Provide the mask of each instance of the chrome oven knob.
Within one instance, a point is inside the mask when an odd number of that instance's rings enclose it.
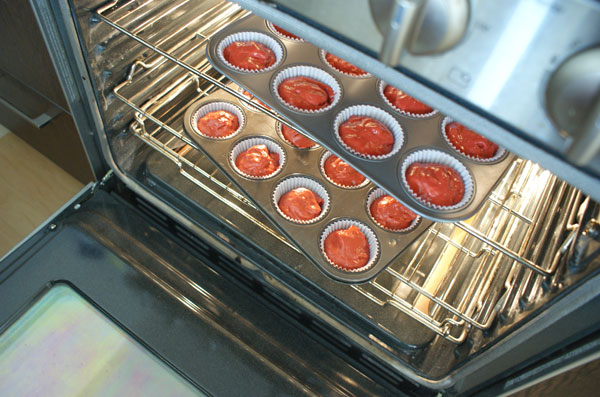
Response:
[[[416,55],[440,53],[451,48],[461,40],[467,28],[470,9],[468,0],[370,0],[370,7],[373,19],[384,38],[380,53],[380,61],[393,66],[397,65],[404,49]]]
[[[550,117],[563,134],[569,137],[572,141],[566,153],[567,159],[578,165],[584,165],[590,162],[595,155],[600,152],[600,46],[582,51],[569,58],[556,69],[549,80],[546,91],[546,108]]]

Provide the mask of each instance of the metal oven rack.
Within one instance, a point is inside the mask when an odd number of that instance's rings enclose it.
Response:
[[[540,294],[543,280],[556,272],[563,246],[571,240],[568,233],[577,211],[576,203],[582,199],[580,192],[530,162],[517,159],[479,212],[469,220],[452,224],[435,224],[385,271],[369,283],[348,287],[380,306],[391,306],[407,314],[438,334],[455,343],[463,343],[470,328],[488,329],[500,311],[532,301]],[[206,42],[210,36],[228,23],[246,14],[236,6],[226,3],[218,3],[211,8],[182,21],[177,15],[190,15],[189,2],[182,0],[169,3],[166,8],[147,12],[144,2],[111,2],[97,11],[99,18],[136,41],[153,50],[153,55],[132,65],[127,79],[113,89],[115,96],[136,111],[130,132],[177,165],[182,175],[292,248],[290,243],[269,225],[260,221],[257,210],[246,198],[230,186],[226,178],[215,171],[190,140],[183,134],[181,121],[188,104],[217,90],[222,89],[287,124],[280,116],[250,101],[208,64],[204,55]]]

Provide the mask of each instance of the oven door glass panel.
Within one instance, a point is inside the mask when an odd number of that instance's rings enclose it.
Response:
[[[99,395],[168,395],[189,396],[204,395],[140,345],[98,311],[68,286],[59,284],[47,292],[0,336],[0,393],[4,395]]]

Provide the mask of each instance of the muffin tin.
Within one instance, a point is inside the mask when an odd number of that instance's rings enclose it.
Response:
[[[245,121],[243,129],[230,138],[222,139],[212,139],[198,134],[192,124],[198,109],[209,103],[226,102],[240,107],[240,101],[224,91],[218,91],[190,105],[184,116],[184,126],[187,134],[216,166],[231,179],[236,186],[260,208],[271,221],[326,275],[338,281],[348,283],[360,283],[368,281],[382,271],[409,245],[431,225],[431,221],[421,218],[414,228],[407,232],[391,232],[383,229],[373,222],[366,209],[367,196],[375,187],[370,183],[351,189],[336,186],[323,176],[320,169],[321,158],[328,152],[321,146],[309,149],[297,149],[281,137],[278,131],[278,123],[272,118],[264,114],[241,107],[244,113]],[[367,269],[356,272],[341,270],[331,265],[320,249],[320,239],[326,227],[334,222],[348,219],[359,222],[372,230],[378,242],[378,252],[374,263]],[[305,224],[288,220],[278,212],[273,195],[276,188],[280,183],[296,176],[306,177],[324,187],[329,198],[329,204],[324,215],[316,221]],[[273,176],[260,179],[251,179],[234,170],[231,158],[231,151],[239,144],[250,138],[255,138],[272,141],[282,148],[285,153],[285,163]],[[231,82],[231,88],[236,89]]]
[[[249,15],[225,28],[210,38],[207,48],[207,57],[215,68],[242,86],[292,123],[299,130],[314,138],[315,141],[358,169],[368,178],[415,212],[429,219],[442,222],[452,222],[466,219],[473,215],[484,202],[515,157],[506,150],[499,158],[487,162],[475,161],[459,153],[447,143],[442,132],[443,115],[436,111],[427,117],[411,117],[393,108],[380,93],[381,80],[373,76],[353,77],[334,70],[323,60],[320,49],[308,43],[287,39],[273,32],[266,21],[253,15]],[[402,164],[411,153],[423,149],[432,149],[449,154],[466,167],[473,182],[473,191],[469,200],[458,208],[442,209],[426,205],[413,196],[403,182]],[[392,115],[399,123],[404,134],[404,141],[401,147],[394,155],[378,160],[362,157],[351,152],[339,141],[334,130],[335,119],[343,110],[356,105],[371,105]],[[300,66],[319,69],[334,78],[341,88],[340,99],[328,110],[311,113],[296,111],[280,101],[273,89],[274,80],[278,74],[287,69]],[[246,31],[269,34],[284,47],[284,57],[277,66],[266,71],[250,73],[244,73],[227,66],[217,55],[219,43],[233,34]]]

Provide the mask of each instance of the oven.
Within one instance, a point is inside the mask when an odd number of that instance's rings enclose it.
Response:
[[[599,179],[594,155],[569,148],[577,139],[544,138],[556,127],[544,124],[544,132],[536,135],[534,125],[501,104],[512,99],[497,92],[497,100],[482,101],[485,85],[474,94],[451,87],[465,83],[467,73],[457,65],[449,68],[448,76],[439,77],[434,62],[449,62],[482,27],[482,2],[467,2],[463,29],[455,28],[433,53],[430,67],[420,61],[418,39],[391,40],[384,32],[379,39],[389,51],[377,52],[351,32],[339,30],[327,6],[308,1],[305,9],[286,1],[267,2],[239,1],[242,6],[224,1],[51,1],[31,0],[89,158],[93,160],[99,182],[88,187],[34,235],[2,260],[0,292],[12,302],[1,310],[5,325],[11,323],[50,286],[65,282],[191,383],[208,394],[351,394],[411,395],[460,394],[497,395],[522,388],[546,375],[597,358],[600,298]],[[503,144],[517,156],[475,215],[462,222],[434,223],[375,278],[360,284],[343,284],[323,275],[203,153],[183,131],[183,115],[191,103],[224,89],[243,106],[253,103],[206,59],[209,38],[251,12],[269,19],[367,70]],[[588,18],[600,18],[597,4],[572,1],[575,15],[587,4],[594,12]],[[560,7],[568,14],[570,5],[531,1],[535,6]],[[599,36],[591,30],[579,45],[584,49]],[[542,77],[523,89],[539,94]],[[571,149],[587,158],[584,165],[574,163]],[[514,74],[505,76],[504,85],[516,85]],[[577,138],[588,140],[585,128],[577,128]],[[542,118],[532,106],[522,111]],[[347,18],[360,17],[360,5]],[[406,19],[407,11],[388,13]],[[429,19],[417,18],[426,28]]]

